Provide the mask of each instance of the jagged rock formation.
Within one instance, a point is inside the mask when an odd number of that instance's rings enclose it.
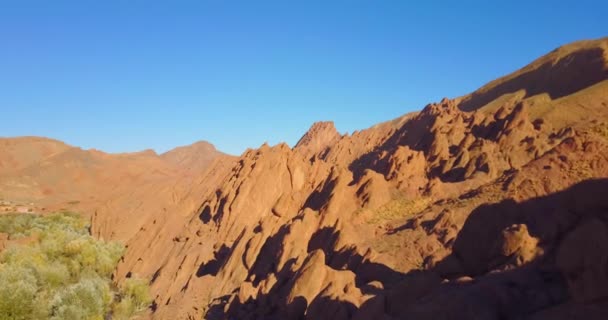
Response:
[[[336,129],[333,122],[316,122],[298,142],[295,147],[297,151],[306,157],[308,157],[316,155],[322,157],[324,156],[326,152],[330,150],[331,146],[341,138],[341,136]]]
[[[218,167],[196,210],[187,211],[180,220],[159,217],[146,223],[129,244],[129,251],[116,273],[118,280],[135,273],[150,277],[156,299],[151,318],[260,319],[592,319],[608,314],[606,287],[606,199],[602,195],[608,187],[608,141],[608,39],[574,43],[558,49],[513,74],[497,80],[467,96],[426,106],[422,111],[348,135],[339,135],[331,123],[315,123],[292,150],[285,144],[246,151],[232,166]]]

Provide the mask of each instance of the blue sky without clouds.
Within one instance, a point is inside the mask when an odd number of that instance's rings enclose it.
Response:
[[[160,152],[199,140],[208,140],[225,152],[239,155],[246,147],[257,147],[266,141],[272,144],[285,141],[293,145],[315,120],[333,120],[340,132],[352,132],[424,107],[427,103],[465,94],[495,78],[518,69],[544,53],[571,41],[608,36],[608,1],[476,1],[384,1],[380,0],[258,1],[59,1],[0,0],[0,136],[38,135],[52,137],[83,148],[97,148],[111,153],[152,148]]]

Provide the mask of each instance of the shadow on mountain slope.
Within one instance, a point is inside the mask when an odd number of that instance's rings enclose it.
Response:
[[[522,73],[512,78],[506,79],[499,79],[485,87],[473,93],[460,104],[460,108],[464,111],[473,111],[483,106],[505,94],[512,93],[522,90],[526,90],[526,98],[542,93],[548,93],[552,100],[569,95],[608,78],[608,71],[604,57],[604,51],[601,47],[576,51],[556,61],[547,61],[539,67]]]
[[[505,200],[499,203],[479,206],[471,212],[454,242],[452,254],[425,270],[402,274],[382,265],[375,269],[399,274],[374,290],[363,290],[369,279],[359,280],[368,273],[361,270],[363,263],[355,263],[360,258],[356,252],[328,252],[318,254],[332,270],[336,268],[351,270],[355,274],[357,287],[369,297],[358,309],[348,298],[346,286],[344,296],[325,296],[326,288],[312,298],[298,296],[287,299],[294,292],[292,279],[297,276],[291,275],[283,282],[277,282],[269,292],[242,301],[234,298],[219,318],[230,319],[467,319],[603,319],[608,312],[608,211],[608,179],[584,181],[560,192],[518,203],[513,200]],[[309,243],[309,250],[316,254],[325,242],[334,235],[335,230],[324,230]]]
[[[471,212],[455,240],[452,254],[426,271],[406,275],[408,279],[394,289],[374,298],[382,300],[386,306],[385,313],[396,318],[413,319],[578,319],[577,314],[585,315],[585,319],[599,319],[608,314],[608,306],[597,302],[608,298],[608,242],[608,199],[605,195],[608,188],[608,179],[584,181],[560,192],[518,203],[512,200],[505,200],[499,203],[480,206]],[[361,308],[361,314],[366,314],[367,310],[377,302],[369,300]]]

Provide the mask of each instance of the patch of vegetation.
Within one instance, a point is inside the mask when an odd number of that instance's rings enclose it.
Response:
[[[368,223],[375,224],[385,221],[389,221],[410,216],[420,212],[427,208],[431,204],[432,200],[428,197],[419,197],[421,198],[411,199],[402,198],[393,200],[374,211]]]
[[[595,177],[594,171],[589,163],[581,161],[577,162],[574,162],[570,168],[569,167],[568,173],[573,177],[575,177],[581,180],[585,180],[593,178]]]
[[[603,122],[598,125],[594,126],[592,129],[592,131],[601,137],[607,140],[608,140],[608,123]]]
[[[139,279],[128,279],[119,289],[112,284],[111,275],[124,251],[124,246],[117,242],[105,242],[94,238],[90,235],[88,224],[76,214],[66,213],[57,213],[43,216],[31,214],[9,214],[0,216],[0,232],[9,234],[9,239],[17,243],[10,246],[0,254],[0,320],[42,319],[129,319],[148,307],[151,301],[146,282]]]
[[[142,279],[132,278],[126,279],[126,280],[121,289],[120,301],[114,304],[112,308],[112,319],[129,319],[136,313],[149,307],[152,300],[149,293],[148,283]]]

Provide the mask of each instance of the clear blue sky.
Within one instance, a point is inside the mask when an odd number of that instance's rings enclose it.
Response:
[[[608,1],[483,1],[282,0],[214,1],[58,1],[0,0],[0,136],[36,135],[56,138],[84,148],[96,148],[111,152],[134,151],[151,147],[160,152],[199,140],[208,140],[224,151],[238,155],[247,147],[257,147],[267,140],[271,145],[284,140],[292,146],[314,121],[333,120],[340,132],[352,132],[421,108],[430,102],[466,94],[488,81],[512,71],[560,45],[576,40],[608,36]]]

